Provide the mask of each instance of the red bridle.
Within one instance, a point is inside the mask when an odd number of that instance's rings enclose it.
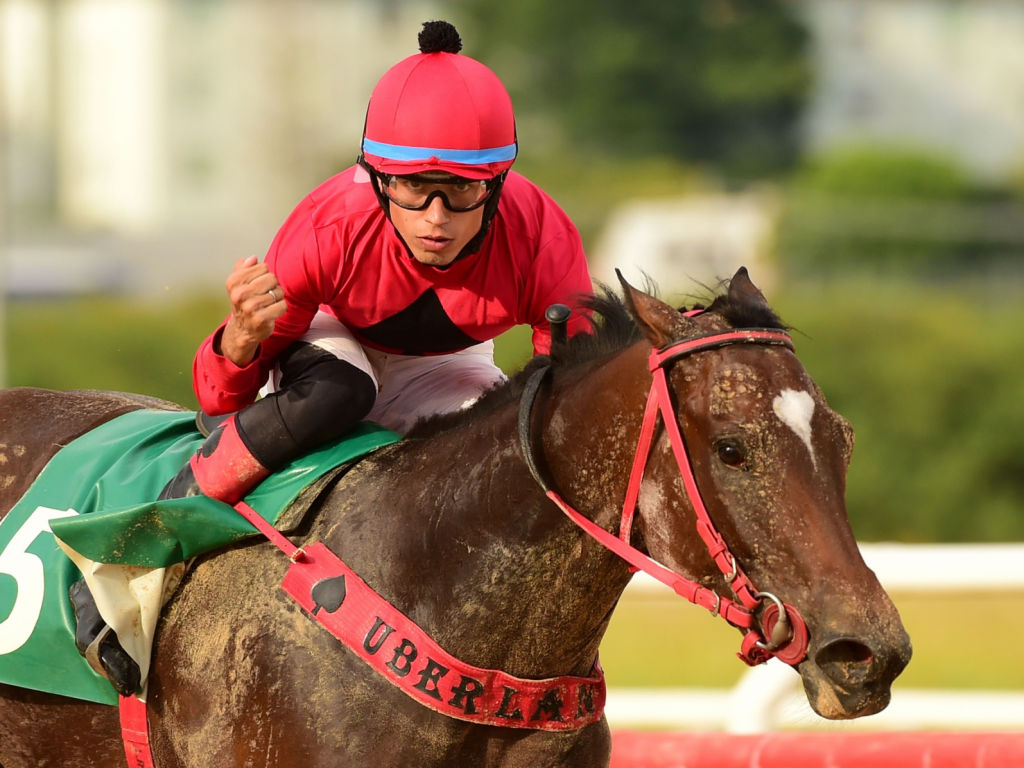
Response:
[[[535,463],[530,435],[530,423],[533,404],[540,387],[551,369],[546,367],[534,372],[527,384],[520,406],[519,437],[529,468],[548,497],[584,531],[631,564],[634,570],[642,570],[673,589],[679,595],[745,631],[739,657],[751,666],[763,663],[773,656],[790,665],[796,665],[805,658],[808,641],[806,624],[796,609],[773,595],[755,589],[712,522],[699,490],[672,401],[665,368],[675,361],[696,353],[735,344],[759,344],[793,348],[792,340],[785,332],[769,329],[746,329],[715,332],[670,344],[651,353],[649,363],[653,377],[623,508],[618,537],[602,528],[575,510],[543,479]],[[666,568],[629,544],[640,487],[653,444],[659,412],[665,426],[690,502],[696,514],[698,532],[737,599],[730,600]],[[770,603],[764,610],[758,628],[754,613],[766,600]]]

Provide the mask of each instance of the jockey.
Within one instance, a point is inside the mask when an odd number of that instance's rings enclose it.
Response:
[[[281,227],[262,265],[254,256],[238,261],[226,284],[231,304],[230,316],[200,347],[193,364],[194,389],[202,409],[211,416],[233,413],[162,492],[161,499],[203,494],[231,504],[289,461],[368,419],[405,434],[421,417],[463,409],[505,377],[493,361],[493,339],[516,324],[532,325],[534,352],[548,353],[552,339],[544,310],[554,302],[579,307],[579,298],[593,291],[579,234],[564,212],[540,189],[510,169],[518,149],[511,99],[497,76],[483,64],[460,54],[461,40],[452,24],[428,21],[419,36],[421,51],[386,71],[371,95],[358,164],[324,182],[301,202]],[[71,588],[77,616],[87,617],[76,636],[80,650],[97,650],[103,671],[123,695],[138,686],[138,668],[95,614],[87,588]],[[586,313],[576,311],[569,325],[570,336],[587,328]]]

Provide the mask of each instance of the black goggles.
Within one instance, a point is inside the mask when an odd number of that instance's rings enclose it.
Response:
[[[461,178],[437,179],[419,175],[406,176],[388,175],[373,171],[373,175],[379,184],[381,190],[388,200],[404,209],[416,211],[423,210],[430,206],[434,198],[440,197],[445,208],[452,212],[459,213],[471,211],[485,204],[497,186],[498,179],[474,180]]]

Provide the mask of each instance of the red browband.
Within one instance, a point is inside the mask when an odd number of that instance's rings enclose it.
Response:
[[[534,459],[530,434],[530,418],[538,390],[550,371],[547,367],[537,370],[528,382],[520,405],[519,434],[523,452],[531,471],[550,499],[584,531],[631,564],[634,570],[642,570],[673,589],[677,594],[723,618],[729,623],[745,631],[738,657],[751,666],[763,663],[773,656],[790,665],[796,665],[805,657],[808,641],[806,624],[797,610],[769,593],[757,592],[713,524],[700,493],[672,402],[665,369],[667,365],[685,356],[730,345],[748,343],[780,346],[793,349],[792,340],[786,332],[770,329],[745,329],[715,332],[673,343],[650,353],[649,364],[653,377],[625,500],[617,538],[574,509],[540,476]],[[659,413],[665,426],[688,496],[696,514],[698,532],[737,599],[730,600],[666,568],[629,544],[640,486],[652,446]],[[764,601],[771,601],[762,614],[759,629],[754,614]]]

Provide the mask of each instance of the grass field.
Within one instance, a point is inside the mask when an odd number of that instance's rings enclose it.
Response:
[[[896,685],[909,688],[1014,690],[1024,688],[1024,658],[1015,651],[1024,631],[1024,594],[896,594],[892,595],[914,644],[914,657]],[[629,592],[616,610],[600,651],[609,686],[664,688],[689,687],[732,687],[748,668],[734,656],[739,647],[740,634],[722,621],[679,598]]]

